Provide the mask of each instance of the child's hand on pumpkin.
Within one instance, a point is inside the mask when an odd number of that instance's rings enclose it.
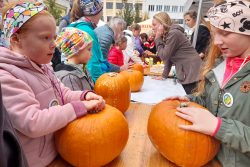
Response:
[[[88,100],[86,101],[91,100],[103,100],[103,97],[99,95],[95,94],[95,93],[90,91],[90,92],[87,93],[85,97],[85,100]]]
[[[98,108],[100,104],[100,101],[98,100],[91,100],[89,101],[83,101],[84,104],[86,108],[88,113],[96,113],[102,110]]]
[[[177,108],[178,112],[177,110],[176,115],[192,123],[192,125],[179,125],[180,128],[186,130],[198,132],[212,136],[217,128],[218,122],[219,124],[220,119],[216,117],[206,109],[202,109],[193,107],[185,107],[181,108]]]
[[[120,71],[124,71],[128,69],[130,65],[129,64],[125,64],[120,67]]]
[[[187,97],[179,96],[174,96],[170,97],[163,99],[163,101],[172,100],[186,101],[186,102],[190,101]]]
[[[96,106],[96,110],[100,111],[104,109],[105,107],[105,103],[106,103],[104,99],[100,99],[98,105]]]

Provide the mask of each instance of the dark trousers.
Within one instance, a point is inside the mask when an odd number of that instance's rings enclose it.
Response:
[[[197,86],[198,82],[193,82],[195,83],[186,84],[182,84],[183,87],[187,95],[190,94],[192,94]]]

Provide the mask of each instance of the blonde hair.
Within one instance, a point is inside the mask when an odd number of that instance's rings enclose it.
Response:
[[[133,24],[132,24],[130,28],[132,31],[137,30],[141,30],[141,26],[139,24],[135,23]]]
[[[83,16],[83,12],[81,10],[80,5],[80,1],[78,0],[74,0],[73,3],[73,4],[70,14],[70,22],[73,22],[79,19]]]
[[[117,46],[120,46],[122,43],[127,42],[127,38],[124,36],[123,36],[119,38],[115,41],[115,45]]]
[[[205,89],[205,77],[207,74],[209,72],[214,68],[217,57],[218,59],[221,55],[221,53],[218,47],[211,42],[209,51],[206,57],[205,63],[200,73],[200,82],[199,82],[197,87],[195,91],[195,95],[199,95],[203,93]]]
[[[163,25],[164,29],[168,32],[172,24],[172,22],[169,16],[166,12],[160,12],[156,14],[153,16],[153,19],[155,19]]]

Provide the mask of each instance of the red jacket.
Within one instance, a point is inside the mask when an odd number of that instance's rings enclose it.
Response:
[[[124,58],[123,54],[121,50],[118,50],[115,46],[111,48],[108,55],[108,61],[113,64],[120,66],[122,66],[124,63]]]

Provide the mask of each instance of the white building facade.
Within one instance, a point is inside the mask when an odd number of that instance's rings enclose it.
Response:
[[[143,11],[148,13],[149,18],[152,18],[154,14],[155,14],[162,11],[167,12],[172,20],[176,23],[179,24],[183,24],[183,18],[184,10],[184,6],[187,0],[146,0],[143,6]]]
[[[121,0],[103,0],[104,9],[103,10],[103,20],[106,22],[108,22],[113,16],[117,16],[118,12],[123,8],[123,1]],[[145,1],[147,0],[128,0],[125,2],[132,6],[135,6],[133,5],[138,4],[141,15],[143,15],[143,5],[145,5]]]

